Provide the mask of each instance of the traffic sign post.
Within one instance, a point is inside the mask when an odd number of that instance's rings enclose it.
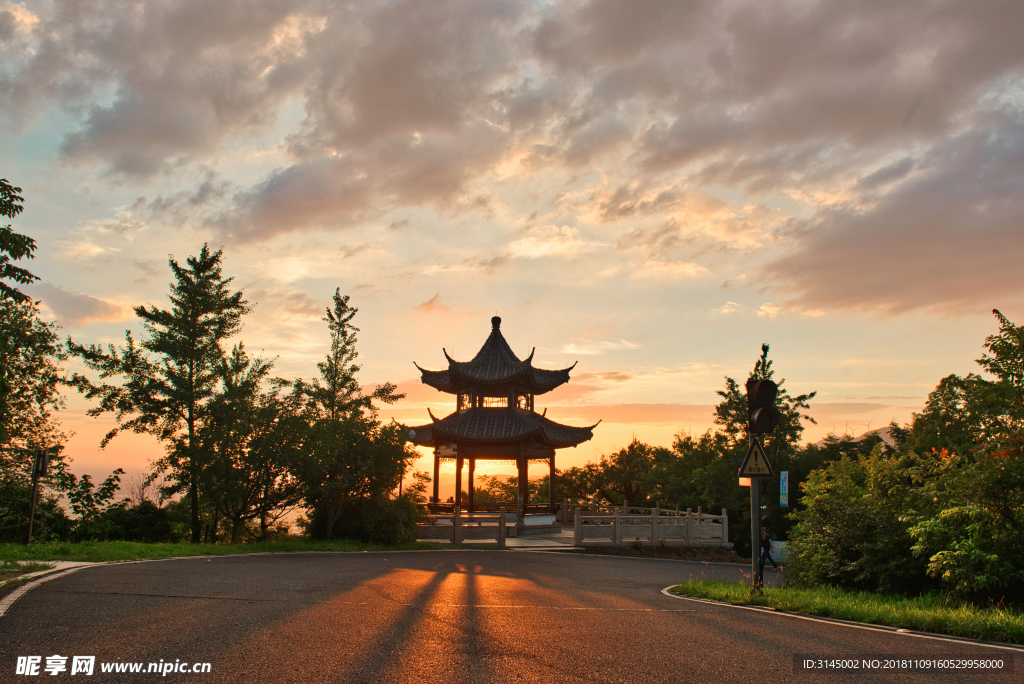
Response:
[[[761,576],[759,563],[760,547],[760,477],[747,476],[751,477],[750,496],[751,528],[751,568],[752,590],[759,592],[763,584]],[[755,435],[751,431],[749,435],[750,447],[748,451],[748,456],[758,443]]]
[[[26,544],[30,544],[32,537],[35,507],[37,498],[38,482],[41,477],[45,477],[47,473],[49,460],[49,448],[40,448],[35,451],[32,473],[32,494]]]
[[[757,435],[772,433],[780,421],[780,414],[775,404],[778,392],[778,385],[770,379],[750,377],[746,383],[748,414],[748,430],[749,446],[739,470],[739,477],[750,478],[751,514],[751,565],[752,591],[760,592],[763,582],[760,565],[761,533],[760,478],[774,477],[774,472]],[[766,358],[768,345],[762,345],[762,352]]]

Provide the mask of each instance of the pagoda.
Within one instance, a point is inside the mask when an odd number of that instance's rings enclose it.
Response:
[[[555,505],[555,449],[576,446],[592,438],[594,426],[576,427],[560,424],[535,411],[535,397],[548,392],[567,382],[574,365],[560,370],[537,369],[532,364],[535,348],[525,360],[520,360],[512,351],[500,330],[501,318],[494,316],[491,333],[475,357],[469,362],[454,361],[444,349],[448,370],[426,370],[414,364],[421,373],[422,382],[436,389],[456,396],[456,411],[439,420],[428,410],[432,423],[409,428],[409,441],[418,446],[432,447],[434,452],[433,487],[432,504],[439,504],[439,469],[441,460],[455,460],[456,470],[454,506],[472,512],[474,508],[474,480],[476,461],[481,460],[508,460],[516,462],[518,475],[517,521],[522,524],[528,503],[528,464],[532,461],[547,461],[549,465],[549,500],[552,513]],[[462,469],[468,459],[468,502],[462,502]]]

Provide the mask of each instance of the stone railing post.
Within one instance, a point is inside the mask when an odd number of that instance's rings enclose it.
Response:
[[[687,543],[689,544],[693,543],[694,533],[694,519],[692,515],[692,509],[688,507],[686,510],[686,525],[687,529],[686,534]]]
[[[613,543],[616,545],[620,545],[622,540],[621,539],[621,516],[619,511],[616,511],[614,516],[613,525]]]
[[[728,543],[728,520],[727,509],[723,507],[722,512],[722,517],[721,521],[722,527],[722,531],[721,535],[723,543]]]
[[[462,544],[462,536],[461,521],[459,507],[455,506],[453,509],[452,526],[453,524],[452,541],[453,544]]]
[[[566,496],[563,500],[563,505],[561,511],[561,524],[567,524],[570,520],[570,515],[568,498]]]
[[[498,533],[497,536],[498,548],[502,549],[506,548],[506,530],[505,507],[499,507]]]
[[[582,526],[582,516],[580,507],[576,507],[574,511],[574,546],[582,546],[583,539]]]

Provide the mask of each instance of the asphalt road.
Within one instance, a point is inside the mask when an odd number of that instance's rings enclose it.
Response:
[[[828,656],[1011,658],[1013,652],[676,599],[663,595],[661,589],[691,577],[736,579],[743,567],[628,558],[505,551],[442,551],[430,552],[242,556],[118,564],[87,568],[43,584],[23,596],[0,620],[0,681],[172,682],[710,682],[714,684],[803,681],[835,682],[1023,682],[1024,658],[1016,653],[1016,673],[794,673],[793,654]],[[64,656],[93,655],[96,659],[94,675],[15,676],[17,656]],[[161,662],[210,663],[210,673],[100,673],[100,663]]]

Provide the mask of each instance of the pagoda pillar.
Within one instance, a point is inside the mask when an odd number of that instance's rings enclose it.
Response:
[[[461,511],[461,487],[462,479],[463,457],[461,453],[457,453],[456,458],[456,472],[455,483],[454,510]]]
[[[525,506],[528,502],[528,467],[523,444],[520,442],[518,449],[518,456],[517,460],[518,472],[518,502],[517,521],[520,525],[525,524]]]
[[[475,469],[476,457],[470,457],[469,460],[468,479],[467,490],[468,496],[467,509],[470,513],[474,511],[475,489]]]
[[[433,486],[433,503],[439,503],[439,467],[440,459],[438,449],[435,447],[434,452]]]
[[[553,513],[554,510],[555,503],[556,483],[555,460],[554,450],[553,450],[549,462],[549,504]]]

